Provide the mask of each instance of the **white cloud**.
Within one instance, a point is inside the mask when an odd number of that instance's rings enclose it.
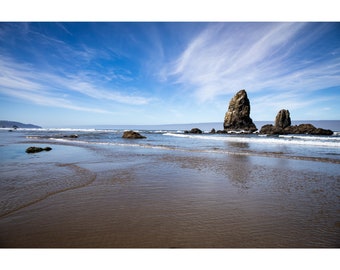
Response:
[[[15,91],[7,92],[2,89],[0,89],[0,93],[8,95],[17,98],[23,99],[39,105],[46,106],[62,108],[79,111],[84,111],[98,113],[110,113],[109,111],[96,108],[87,107],[74,105],[72,102],[64,98],[57,97],[51,96],[44,94],[35,93],[24,91]]]
[[[41,85],[34,81],[33,74],[29,71],[31,67],[28,65],[20,64],[12,62],[10,58],[0,56],[0,87],[4,89],[24,89],[27,91],[34,91],[41,90]]]
[[[30,101],[41,105],[66,108],[73,110],[78,110],[105,113],[109,112],[100,108],[92,108],[93,101],[98,100],[103,100],[132,105],[143,105],[148,103],[152,100],[133,93],[127,94],[111,89],[96,86],[96,81],[88,76],[80,75],[68,75],[61,76],[45,71],[36,70],[31,65],[27,65],[15,62],[11,58],[0,56],[0,93],[6,95]],[[89,98],[88,102],[88,106],[81,106],[74,104],[75,98],[71,102],[72,96],[75,92],[79,93]]]
[[[66,88],[83,94],[95,99],[109,100],[120,103],[131,105],[144,105],[150,102],[152,100],[149,98],[147,98],[133,94],[127,95],[129,94],[122,94],[121,92],[109,89],[105,89],[94,85],[94,82],[88,81],[90,80],[81,76],[73,75],[68,78],[64,78],[56,77],[54,81]]]
[[[186,88],[193,89],[194,96],[201,102],[212,100],[221,95],[232,94],[241,89],[245,89],[249,92],[259,92],[268,90],[275,91],[312,91],[323,88],[340,85],[340,60],[339,55],[333,55],[333,59],[325,61],[325,59],[307,59],[295,60],[291,57],[296,57],[300,50],[308,48],[307,44],[318,38],[325,26],[320,26],[311,33],[305,34],[304,29],[309,24],[299,23],[275,23],[271,24],[253,23],[251,24],[216,24],[210,25],[188,44],[186,49],[167,70],[168,77],[174,78],[176,83],[182,84]]]

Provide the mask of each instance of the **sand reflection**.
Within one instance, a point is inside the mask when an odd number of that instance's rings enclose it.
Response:
[[[232,183],[239,187],[243,188],[248,189],[249,187],[248,183],[251,181],[251,161],[249,157],[245,155],[228,155],[228,157],[226,167],[227,168],[226,172],[229,179]]]

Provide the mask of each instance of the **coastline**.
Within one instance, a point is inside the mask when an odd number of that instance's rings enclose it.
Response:
[[[50,193],[0,218],[0,243],[2,247],[156,247],[213,248],[266,247],[339,247],[339,222],[336,218],[338,209],[338,194],[339,172],[338,165],[333,163],[267,156],[187,151],[175,151],[167,149],[142,148],[132,147],[80,145],[72,146],[53,142],[53,150],[42,158],[36,154],[26,165],[38,164],[36,168],[45,168],[45,173],[30,175],[36,181],[47,180],[47,186],[55,188],[57,182],[58,191]],[[7,179],[24,178],[26,167],[17,166],[25,163],[14,161],[6,170],[17,167]],[[63,182],[68,182],[68,187],[59,188]],[[31,189],[24,189],[30,195],[34,194]],[[55,176],[48,180],[47,172]],[[67,170],[64,175],[57,170]],[[80,181],[73,182],[76,175]],[[0,175],[5,176],[3,168]]]

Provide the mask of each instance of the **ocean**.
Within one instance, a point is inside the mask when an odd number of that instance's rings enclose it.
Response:
[[[339,163],[340,159],[339,151],[340,143],[340,121],[309,121],[316,126],[329,129],[334,131],[333,136],[295,135],[287,135],[271,136],[255,134],[209,134],[212,128],[218,129],[223,123],[207,123],[189,124],[169,125],[147,126],[138,125],[132,126],[98,126],[94,128],[89,127],[83,128],[54,128],[32,129],[20,129],[15,131],[19,140],[24,139],[20,142],[37,141],[42,141],[50,143],[57,143],[70,145],[100,147],[102,146],[113,149],[118,147],[139,148],[145,151],[149,149],[173,151],[199,152],[206,153],[248,155],[276,157],[283,157],[295,159],[310,160],[323,160],[328,162]],[[127,140],[122,138],[122,133],[126,130],[131,129],[138,132],[147,137],[145,140]],[[203,132],[203,134],[185,134],[184,131],[189,130],[194,127],[199,127]],[[70,135],[78,135],[77,139],[69,138]],[[264,121],[255,123],[258,125],[269,123]],[[4,129],[4,134],[7,134],[8,129]],[[292,124],[299,124],[304,122],[300,121]],[[16,138],[15,135],[6,138]]]
[[[11,132],[7,129],[0,129],[0,199],[0,247],[149,247],[225,247],[340,247],[340,121],[307,121],[318,127],[335,130],[333,136],[291,135],[274,136],[235,134],[208,134],[212,128],[221,129],[222,123],[148,126],[99,126],[72,128],[18,129]],[[122,132],[131,128],[148,138],[130,140],[122,138]],[[51,151],[32,154],[24,153],[28,146],[52,147]],[[202,129],[204,134],[187,134],[183,132],[195,127]],[[269,122],[255,122],[258,127]]]

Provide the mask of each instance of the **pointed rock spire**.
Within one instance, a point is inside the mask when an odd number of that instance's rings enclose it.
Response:
[[[250,102],[248,98],[245,90],[243,89],[236,93],[234,97],[230,100],[228,110],[225,115],[224,122],[224,131],[236,131],[243,130],[249,132],[253,132],[257,130],[255,125],[250,117]]]

